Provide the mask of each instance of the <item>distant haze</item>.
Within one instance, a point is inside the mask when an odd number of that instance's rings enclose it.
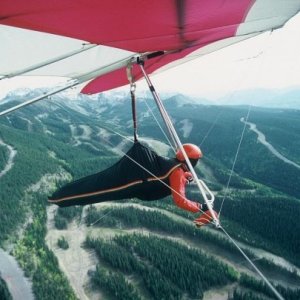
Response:
[[[300,111],[300,88],[287,88],[285,89],[252,89],[233,92],[221,97],[213,99],[199,96],[192,96],[187,94],[172,92],[173,93],[165,92],[159,93],[163,101],[172,102],[174,100],[179,109],[180,106],[189,103],[207,105],[250,105],[260,107],[299,109]],[[101,104],[104,100],[112,105],[113,105],[130,97],[128,89],[119,89],[99,94],[90,96],[74,93],[71,89],[51,97],[54,99],[67,99],[75,101],[80,100],[92,101],[101,99]],[[8,103],[13,100],[24,101],[43,94],[46,90],[51,90],[51,88],[39,88],[33,89],[23,88],[19,88],[10,92],[0,100],[0,112],[1,110],[1,104]],[[137,94],[137,99],[140,100],[144,98],[151,99],[152,97],[151,93],[147,91],[139,91]]]

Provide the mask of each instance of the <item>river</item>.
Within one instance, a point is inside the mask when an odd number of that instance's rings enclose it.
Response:
[[[32,292],[31,284],[28,279],[24,276],[24,272],[19,266],[15,258],[0,248],[0,275],[6,283],[11,294],[14,300],[24,300],[22,299],[30,300],[34,299]],[[4,168],[0,172],[0,178],[4,176],[13,166],[15,157],[17,152],[13,147],[5,143],[0,138],[0,145],[8,148],[9,152],[9,156],[6,164]]]
[[[244,118],[239,119],[244,123],[250,126],[250,130],[251,130],[257,134],[258,138],[257,138],[259,142],[265,146],[268,150],[278,158],[286,163],[290,164],[299,169],[300,169],[300,165],[299,165],[292,161],[288,159],[278,152],[271,144],[267,142],[265,135],[257,129],[256,124],[248,122],[245,121]]]
[[[32,291],[31,284],[28,279],[24,276],[24,272],[19,266],[14,257],[10,255],[4,251],[0,247],[0,268],[1,276],[6,283],[11,294],[14,300],[33,300],[34,298]]]

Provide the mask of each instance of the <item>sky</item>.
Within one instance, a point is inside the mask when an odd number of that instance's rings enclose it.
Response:
[[[192,94],[209,98],[214,99],[239,90],[258,88],[275,89],[283,89],[293,87],[300,87],[300,13],[286,23],[283,28],[270,32],[266,32],[261,35],[202,57],[194,61],[185,64],[153,77],[154,84],[158,90],[172,90],[175,88],[182,93]]]
[[[151,77],[154,85],[157,91],[167,92],[175,92],[212,99],[216,99],[241,90],[258,88],[273,89],[282,89],[296,87],[300,87],[300,13],[293,18],[282,28],[271,32],[267,32],[261,35],[240,43],[215,52],[176,67]],[[56,79],[44,77],[31,79],[23,77],[19,78],[6,79],[0,81],[0,99],[4,97],[9,91],[19,87],[29,87],[52,86],[63,81],[62,79]],[[146,89],[146,85],[142,82],[137,85],[137,90],[142,90]]]

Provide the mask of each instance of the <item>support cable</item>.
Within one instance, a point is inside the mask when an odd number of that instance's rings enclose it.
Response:
[[[169,189],[178,195],[181,196],[181,194],[175,190],[169,185],[159,178],[149,170],[143,166],[138,162],[134,159],[126,154],[125,152],[120,149],[117,149],[122,155],[126,157],[142,169],[158,181],[164,185]],[[99,221],[112,212],[110,210],[109,212],[102,216],[97,220],[91,224],[89,225],[91,226],[95,225]],[[114,147],[114,146],[111,142],[106,139],[102,138],[106,143]],[[110,131],[120,136],[122,136],[121,134],[112,129],[110,129]],[[209,217],[203,210],[199,209],[203,214],[208,216]],[[129,141],[133,142],[132,140]]]
[[[266,55],[265,55],[268,49],[269,45],[268,41],[271,37],[273,32],[272,29],[269,33],[268,37],[266,38],[266,42],[262,49],[255,55],[253,57],[249,57],[245,60],[249,61],[252,59],[257,59],[258,57],[262,60],[260,64],[258,64],[258,67],[257,74],[261,74],[265,64],[265,59]],[[223,205],[228,193],[231,180],[234,170],[238,155],[240,150],[241,144],[243,140],[246,127],[247,124],[245,123],[244,126],[241,137],[235,156],[233,164],[231,169],[229,178],[227,182],[225,192],[222,200],[220,209],[219,214],[220,216]],[[247,114],[245,122],[248,121],[252,107],[249,104]],[[255,78],[256,82],[258,80],[259,76]],[[233,94],[237,91],[234,91],[234,92],[231,96],[232,99]],[[241,76],[241,78],[246,78],[242,76]],[[241,86],[241,84],[238,85]]]
[[[93,226],[98,223],[98,222],[106,217],[111,214],[113,210],[112,209],[111,207],[110,210],[95,221],[87,226]]]
[[[140,167],[150,175],[160,182],[172,191],[178,195],[180,196],[182,195],[175,190],[169,185],[163,181],[155,175],[149,170],[137,162],[126,154],[123,150],[119,149],[117,149],[122,155],[127,157],[137,165]],[[129,142],[134,143],[134,141],[133,140],[110,128],[107,128],[102,125],[101,125],[102,127],[111,132],[123,138],[128,140]],[[109,141],[106,139],[102,138],[105,142],[113,147],[114,147],[113,143]],[[199,209],[201,213],[202,213],[208,216],[203,210]]]
[[[280,300],[285,300],[270,282],[257,267],[246,254],[239,246],[236,241],[232,238],[222,226],[219,226],[219,227],[224,233],[227,237],[234,245],[249,263],[263,280],[272,291],[276,297]]]
[[[255,271],[262,279],[274,294],[278,300],[285,300],[282,296],[275,288],[259,269],[257,267],[254,263],[240,247],[237,243],[228,233],[221,225],[219,227],[223,232],[226,236],[243,256],[245,258]],[[227,183],[224,197],[223,197],[219,213],[220,215],[226,197],[228,192],[230,183],[234,170],[235,165],[237,160],[241,145],[242,142],[244,137],[246,126],[244,126],[242,133],[237,150],[235,156],[232,168],[231,169],[229,178]],[[249,105],[247,114],[246,119],[246,123],[248,119],[250,114],[251,109],[251,105]],[[261,51],[258,56],[260,56],[265,51]],[[232,99],[232,94],[231,97]]]
[[[222,111],[219,111],[218,115],[217,116],[212,124],[203,138],[200,144],[200,148],[202,145],[208,137],[216,125],[218,120],[222,113]]]
[[[158,120],[154,114],[153,110],[151,108],[148,103],[146,99],[145,98],[143,99],[146,105],[152,116],[156,122],[162,133],[168,142],[169,145],[172,149],[174,153],[175,155],[176,153],[176,151],[170,140],[165,132],[162,127]]]
[[[161,114],[163,121],[164,121],[173,144],[175,149],[178,149],[179,146],[173,133],[173,128],[172,130],[173,125],[164,106],[163,106],[161,101],[158,95],[155,90],[155,89],[148,76],[144,68],[144,61],[140,59],[138,59],[138,63],[140,66],[145,79],[149,87],[151,93],[154,99]]]
[[[246,119],[241,136],[237,149],[232,167],[230,171],[230,173],[226,186],[223,198],[221,204],[219,212],[219,217],[220,217],[224,202],[227,196],[228,190],[229,192],[229,187],[233,174],[235,166],[240,150],[242,142],[244,137],[245,131],[247,125],[246,123],[248,120],[250,114],[251,108],[251,106],[249,105],[247,114]]]
[[[149,170],[134,159],[126,154],[123,150],[119,149],[117,149],[119,152],[130,160],[146,172],[158,181],[164,185],[169,189],[178,195],[181,196],[181,194],[175,190],[173,188],[158,177]],[[105,139],[103,139],[104,141],[112,146],[114,146],[111,142]],[[120,134],[111,129],[112,132],[121,136]],[[132,140],[131,141],[132,143]]]
[[[221,225],[217,226],[222,230],[227,237],[249,263],[263,280],[276,296],[279,300],[284,300],[284,299],[278,292],[270,282],[256,266],[247,255],[239,246],[237,243],[227,232]],[[171,190],[179,195],[179,193],[171,188],[171,187],[160,179],[158,178],[150,171],[146,168],[141,165],[136,161],[129,156],[123,151],[120,149],[118,149],[120,152],[148,173],[159,181],[166,186]],[[89,225],[89,226],[93,226],[99,222],[101,220],[109,215],[112,211],[113,210],[109,210],[106,214],[103,215],[98,219]],[[112,129],[109,130],[122,137],[124,137],[124,136]],[[113,146],[113,144],[109,141],[105,139],[103,139],[105,142]],[[131,142],[133,142],[132,139]]]

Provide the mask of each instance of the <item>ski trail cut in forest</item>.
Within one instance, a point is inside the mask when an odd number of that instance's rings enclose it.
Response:
[[[4,176],[13,166],[14,162],[14,159],[17,153],[17,151],[11,146],[5,143],[4,143],[2,139],[0,139],[0,146],[2,146],[6,147],[9,151],[9,157],[7,163],[2,171],[0,171],[0,178]]]
[[[184,138],[189,138],[190,135],[194,126],[192,122],[188,119],[185,119],[179,122],[179,124],[183,126],[179,129],[182,133]]]
[[[225,286],[223,286],[219,288],[211,289],[208,291],[204,292],[203,299],[204,300],[228,300],[228,297],[229,293],[233,291],[237,285],[236,283]]]
[[[57,207],[53,205],[47,208],[47,228],[48,230],[46,238],[46,242],[48,246],[54,253],[58,259],[60,268],[69,280],[71,286],[79,299],[83,300],[87,300],[91,298],[86,293],[84,287],[89,283],[88,271],[95,268],[97,261],[95,254],[91,251],[89,251],[82,247],[87,235],[88,230],[86,226],[83,224],[78,225],[75,221],[68,225],[68,229],[64,230],[59,230],[55,228],[54,219]],[[60,249],[57,245],[57,240],[63,236],[68,241],[69,247],[67,250]]]
[[[69,126],[71,131],[71,135],[74,142],[73,145],[74,146],[76,147],[84,144],[89,146],[91,148],[96,151],[99,151],[99,149],[91,143],[87,142],[92,140],[91,136],[92,132],[92,129],[87,125],[81,125],[77,126],[73,124],[70,124]],[[78,128],[82,130],[82,133],[80,134],[79,135]]]
[[[67,230],[60,230],[56,229],[54,224],[55,206],[50,206],[47,210],[48,219],[47,224],[48,231],[46,239],[47,244],[54,253],[58,259],[60,267],[69,280],[72,287],[79,299],[96,299],[102,291],[97,291],[97,295],[88,288],[90,280],[88,274],[89,270],[95,270],[95,267],[99,262],[94,251],[83,248],[82,245],[87,236],[95,238],[110,238],[120,233],[119,229],[111,228],[106,228],[94,226],[88,226],[83,222],[74,221],[69,224]],[[94,205],[99,209],[112,209],[115,207],[132,207],[149,211],[158,211],[166,215],[175,220],[190,223],[190,221],[173,213],[160,208],[143,206],[141,203],[126,203],[122,204],[111,202],[102,202]],[[201,246],[202,250],[212,254],[225,263],[233,267],[239,271],[253,276],[252,272],[244,262],[239,258],[233,258],[229,259],[220,253],[220,248],[217,247],[212,250],[210,245],[203,243]],[[204,294],[204,299],[209,300],[223,300],[227,299],[228,292],[233,291],[233,286],[229,285],[227,286],[213,289]],[[172,237],[162,234],[165,238],[173,239],[183,244],[192,247],[199,248],[198,242],[194,242],[180,237]],[[130,234],[132,233],[149,234],[151,231],[144,228],[135,228],[131,229],[124,229],[123,232]],[[69,246],[67,250],[60,249],[57,245],[57,240],[63,236],[68,242]],[[264,257],[269,259],[268,252],[252,247],[252,251],[257,250],[257,254],[258,258]],[[279,264],[284,266],[288,269],[295,269],[293,265],[288,265],[283,262]],[[223,236],[221,233],[205,228],[213,234]],[[272,254],[272,259],[277,262],[280,258]],[[241,244],[239,244],[247,249],[248,246]],[[81,218],[84,219],[86,211]]]
[[[251,130],[256,133],[258,137],[257,140],[262,144],[273,154],[278,158],[286,163],[287,163],[299,169],[300,169],[300,165],[299,165],[292,161],[288,159],[277,151],[269,142],[267,142],[265,135],[257,129],[256,124],[250,122],[246,122],[243,117],[242,119],[241,117],[240,121],[248,125],[249,125],[250,129]]]
[[[271,261],[275,264],[289,271],[295,271],[299,276],[300,272],[300,268],[299,268],[282,257],[271,253],[260,248],[248,245],[242,242],[238,241],[239,246],[244,250],[247,249],[251,251],[255,255],[257,259],[263,258]],[[167,210],[155,207],[151,207],[145,206],[141,203],[123,203],[121,206],[119,203],[107,202],[101,202],[94,205],[99,209],[112,209],[115,207],[130,207],[150,211],[156,211],[162,213],[176,221],[184,222],[188,224],[191,222],[188,220]],[[240,271],[247,272],[248,268],[244,268],[241,264],[241,262],[244,263],[244,259],[240,261],[239,259],[237,263],[233,263],[217,252],[213,254],[217,256],[222,260],[228,264],[232,265]],[[216,235],[220,237],[225,237],[222,233],[213,229],[208,227],[200,229],[209,231],[212,235]],[[93,235],[93,229],[97,231],[97,227],[91,226],[89,229],[89,234]],[[180,240],[184,240],[184,244],[188,243],[186,239],[174,238]],[[211,251],[210,246],[206,248],[207,252]],[[136,232],[136,228],[131,231]],[[144,230],[146,233],[147,231],[145,228]],[[131,230],[124,230],[128,232]],[[204,249],[205,247],[203,244],[202,246]],[[111,231],[114,232],[114,230]]]

